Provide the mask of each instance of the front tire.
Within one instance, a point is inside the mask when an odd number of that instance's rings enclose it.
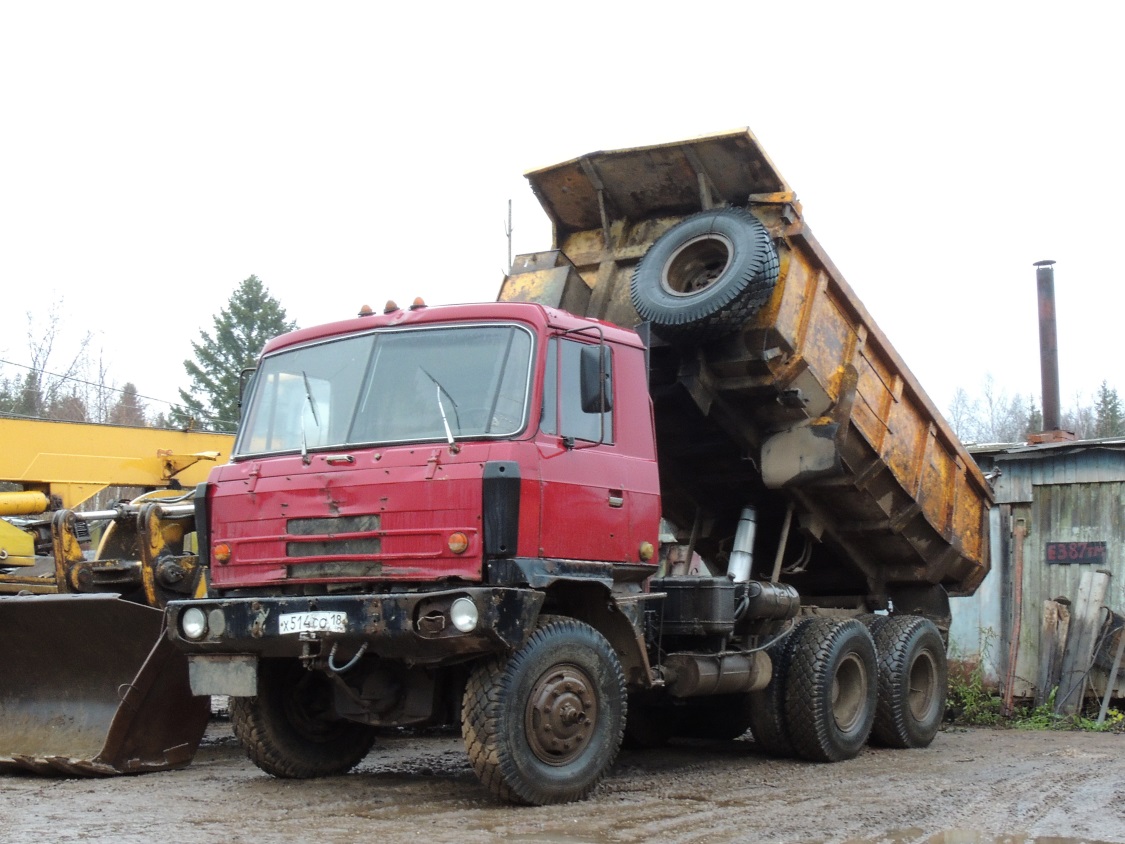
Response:
[[[800,632],[786,693],[786,716],[794,747],[798,755],[810,761],[833,762],[854,758],[862,749],[871,731],[876,709],[876,665],[875,646],[867,627],[856,619],[840,621],[827,618],[813,620]]]
[[[919,616],[890,617],[874,636],[879,661],[878,674],[878,700],[872,738],[876,743],[895,748],[921,748],[930,745],[940,728],[944,714],[948,677],[944,643],[938,630],[932,622]]]
[[[612,765],[622,743],[626,714],[625,677],[612,647],[601,634],[589,625],[569,618],[544,617],[525,645],[513,654],[488,660],[473,669],[464,695],[462,715],[463,736],[471,765],[486,788],[500,800],[531,805],[562,803],[586,798]]]
[[[230,713],[234,732],[257,767],[276,777],[303,779],[337,775],[348,772],[369,753],[376,739],[375,729],[367,725],[338,718],[334,715],[332,682],[323,674],[307,670],[295,659],[267,659],[259,663],[258,695],[247,698],[230,698]]]

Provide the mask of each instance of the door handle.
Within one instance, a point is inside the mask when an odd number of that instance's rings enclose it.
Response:
[[[611,508],[621,508],[624,504],[624,497],[623,490],[609,490],[608,503]]]

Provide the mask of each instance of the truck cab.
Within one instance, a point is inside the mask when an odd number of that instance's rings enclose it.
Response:
[[[390,584],[475,584],[496,582],[500,571],[541,579],[572,563],[575,573],[623,567],[622,577],[639,581],[651,572],[660,519],[659,485],[643,347],[634,333],[528,303],[398,310],[295,333],[270,343],[255,374],[231,463],[214,471],[200,502],[208,511],[211,595],[234,597],[247,590],[311,596],[378,591]]]

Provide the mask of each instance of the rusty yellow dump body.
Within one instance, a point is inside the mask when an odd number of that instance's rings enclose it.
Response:
[[[912,586],[941,586],[953,595],[973,593],[989,569],[987,529],[991,491],[979,469],[804,222],[797,198],[748,130],[677,143],[593,154],[527,174],[554,227],[554,250],[518,257],[500,293],[501,300],[533,300],[630,327],[642,322],[629,290],[639,263],[663,235],[699,212],[728,206],[749,212],[763,227],[776,254],[776,284],[758,309],[731,332],[661,341],[659,328],[650,354],[666,512],[683,525],[755,500],[773,525],[796,523],[817,549],[803,560],[778,552],[778,564],[803,595],[831,595],[838,605],[878,605],[888,594],[906,600]],[[706,232],[673,251],[662,280],[672,301],[692,292],[675,286],[673,259],[683,261],[707,239]]]

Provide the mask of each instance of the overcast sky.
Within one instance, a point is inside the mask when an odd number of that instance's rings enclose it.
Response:
[[[1103,379],[1124,393],[1121,244],[1125,182],[1121,134],[1124,5],[1107,3],[571,3],[32,2],[0,0],[0,286],[6,300],[0,359],[27,363],[26,310],[44,320],[56,301],[68,341],[88,330],[116,385],[132,380],[143,395],[172,400],[187,382],[182,363],[240,281],[255,273],[302,327],[355,314],[361,304],[423,296],[429,304],[493,299],[506,266],[506,202],[514,202],[514,253],[550,248],[550,230],[521,173],[593,151],[664,142],[748,126],[803,202],[806,222],[939,407],[947,408],[957,386],[976,394],[988,374],[1008,394],[1040,394],[1034,260],[1055,259],[1063,407],[1081,393],[1088,402]]]

